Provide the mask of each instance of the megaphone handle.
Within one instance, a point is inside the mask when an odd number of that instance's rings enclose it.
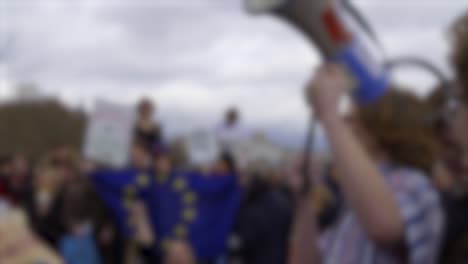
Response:
[[[309,126],[306,137],[303,156],[304,156],[303,167],[302,166],[303,172],[302,170],[303,176],[303,184],[301,192],[301,195],[306,196],[312,192],[313,188],[313,183],[310,178],[311,170],[311,160],[314,154],[313,150],[314,150],[315,137],[316,127],[316,119],[311,115],[309,119]]]

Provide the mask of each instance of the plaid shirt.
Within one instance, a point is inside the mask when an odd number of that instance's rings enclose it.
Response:
[[[439,247],[441,242],[444,222],[442,208],[438,194],[424,174],[417,171],[405,168],[395,168],[387,171],[386,179],[398,203],[400,211],[404,221],[404,237],[408,258],[404,263],[419,264],[429,264],[437,262]],[[394,256],[389,252],[381,248],[368,238],[364,230],[361,226],[355,213],[348,209],[344,209],[342,216],[335,226],[323,233],[320,239],[320,244],[323,263],[328,264],[376,264],[401,263],[401,259]]]

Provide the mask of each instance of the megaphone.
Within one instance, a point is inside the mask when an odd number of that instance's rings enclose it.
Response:
[[[261,13],[273,13],[289,22],[302,32],[313,43],[317,46],[325,60],[332,62],[340,63],[348,74],[353,87],[352,94],[357,102],[363,104],[374,102],[384,94],[388,86],[389,78],[385,65],[383,53],[365,31],[363,26],[349,10],[341,0],[246,0],[246,6],[249,12],[256,14]]]

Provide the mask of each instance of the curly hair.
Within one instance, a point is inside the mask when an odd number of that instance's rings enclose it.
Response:
[[[383,149],[392,161],[399,165],[413,167],[424,171],[430,175],[438,153],[438,146],[436,138],[429,121],[430,109],[426,103],[411,93],[395,89],[391,89],[385,96],[375,103],[364,106],[359,106],[356,112],[360,121],[370,134],[374,137],[379,148]]]
[[[458,18],[452,26],[451,31],[453,47],[452,62],[458,77],[462,90],[462,95],[466,100],[468,97],[468,10],[463,15]]]

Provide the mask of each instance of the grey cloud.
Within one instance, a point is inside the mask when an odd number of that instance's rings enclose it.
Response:
[[[227,0],[194,0],[186,1],[164,0],[28,0],[8,1],[8,31],[12,33],[15,41],[8,60],[8,77],[14,81],[29,80],[36,81],[49,92],[59,92],[69,103],[88,101],[97,96],[107,96],[113,100],[130,103],[145,94],[161,100],[162,114],[171,131],[182,131],[198,125],[210,125],[219,120],[219,111],[229,104],[237,104],[247,112],[246,124],[251,127],[262,127],[281,138],[289,133],[291,138],[298,138],[304,128],[303,120],[307,119],[307,112],[302,99],[302,86],[319,60],[318,55],[298,33],[276,19],[267,16],[253,17],[245,14],[241,8],[241,1]],[[404,1],[373,0],[369,1],[358,1],[358,5],[370,20],[381,37],[390,56],[413,54],[424,57],[449,71],[445,58],[448,51],[448,45],[444,33],[452,20],[467,5],[460,1],[442,1],[447,4],[434,6],[430,1],[420,2],[420,6]],[[283,109],[268,109],[280,103],[284,105]],[[410,74],[407,78],[413,78],[424,86],[422,81]]]

